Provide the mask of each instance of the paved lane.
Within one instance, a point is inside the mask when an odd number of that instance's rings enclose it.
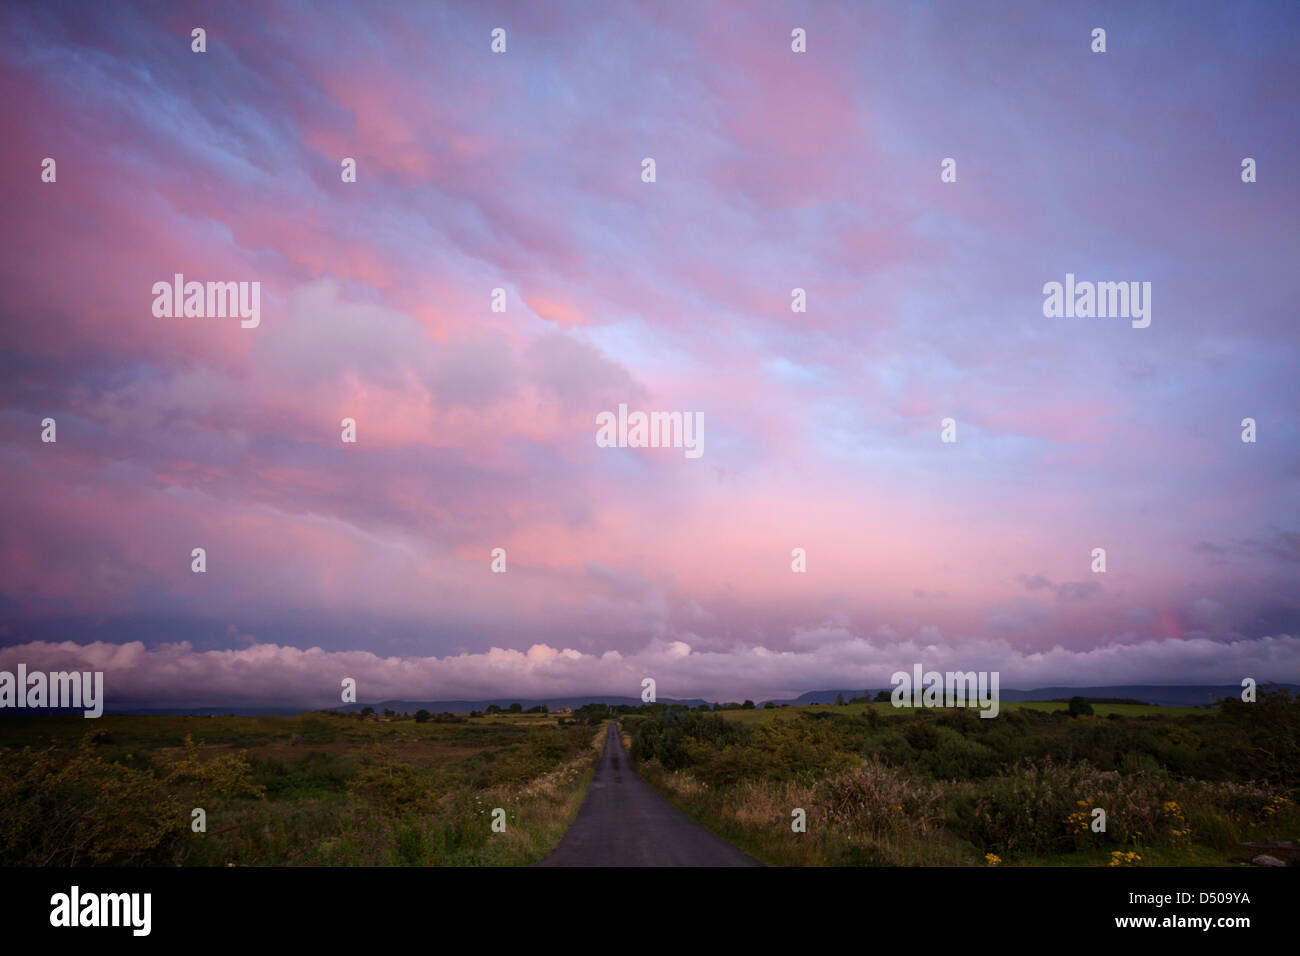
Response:
[[[615,724],[611,723],[601,758],[579,813],[555,849],[537,865],[547,866],[756,866],[760,863],[691,820],[652,790],[630,765]]]

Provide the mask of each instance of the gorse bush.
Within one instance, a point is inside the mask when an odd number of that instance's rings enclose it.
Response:
[[[1049,761],[1019,764],[978,786],[955,785],[950,796],[949,830],[974,844],[996,853],[1018,852],[1049,853],[1098,842],[1128,843],[1157,836],[1161,800],[1168,791],[1167,781],[1147,774],[1126,775],[1115,771],[1102,771],[1085,762],[1065,763]],[[1107,826],[1104,836],[1092,832],[1092,808],[1105,809]]]
[[[1242,782],[1259,781],[1288,792],[1300,788],[1300,699],[1283,690],[1265,691],[1254,704],[1226,701],[1220,711],[1196,716],[1103,717],[1018,709],[987,720],[966,709],[904,713],[871,711],[865,714],[803,711],[758,725],[736,723],[718,714],[700,714],[673,707],[631,722],[635,760],[654,758],[668,770],[686,768],[707,775],[713,761],[745,769],[744,775],[778,775],[834,766],[836,754],[880,758],[884,763],[937,779],[979,779],[999,775],[1005,767],[1028,762],[1085,762],[1099,770],[1130,772],[1161,770],[1178,777]],[[733,747],[759,751],[755,754],[720,754]]]
[[[436,795],[430,785],[429,777],[401,758],[392,746],[376,745],[367,749],[358,773],[351,780],[349,789],[352,796],[390,814],[396,814],[406,810],[426,813],[436,801]]]
[[[201,757],[201,747],[187,737],[180,753],[160,756],[143,768],[101,757],[90,732],[70,755],[52,747],[40,751],[0,749],[0,858],[14,865],[63,866],[106,864],[124,865],[175,862],[195,806],[208,806],[220,798],[261,796],[261,788],[251,782],[249,766],[241,754],[226,754],[205,761]]]
[[[1233,698],[1223,701],[1219,715],[1220,721],[1229,727],[1235,745],[1225,755],[1227,764],[1238,779],[1262,779],[1279,783],[1289,790],[1300,788],[1300,696],[1293,697],[1285,689],[1261,691],[1256,702],[1249,704]]]
[[[999,719],[983,719],[971,711],[843,713],[813,710],[777,715],[757,725],[671,707],[630,721],[633,760],[681,806],[760,857],[783,863],[898,864],[961,862],[986,866],[988,854],[1009,860],[1077,853],[1132,853],[1135,846],[1181,852],[1198,845],[1227,853],[1247,839],[1293,838],[1300,821],[1295,798],[1296,768],[1300,763],[1300,700],[1283,691],[1264,691],[1256,704],[1225,703],[1221,711],[1192,716],[1097,717],[1076,706],[1074,716],[1031,709],[1006,710]],[[788,836],[791,807],[805,808],[809,833]],[[1105,830],[1093,830],[1097,808],[1105,812]]]

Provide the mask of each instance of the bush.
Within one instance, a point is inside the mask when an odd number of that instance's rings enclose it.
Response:
[[[1300,787],[1300,697],[1280,689],[1261,689],[1255,703],[1247,703],[1234,698],[1223,700],[1220,712],[1221,718],[1241,743],[1232,750],[1231,760],[1238,774],[1246,779],[1264,779],[1291,789]]]
[[[385,812],[395,814],[404,810],[427,811],[432,807],[435,795],[431,780],[418,772],[412,765],[400,759],[391,747],[381,745],[370,748],[357,775],[353,779],[349,789],[353,796],[369,803]]]
[[[242,754],[227,754],[204,762],[200,747],[187,736],[180,754],[167,755],[145,770],[97,756],[90,733],[70,755],[53,748],[37,752],[25,747],[20,751],[0,749],[0,860],[7,865],[51,866],[168,864],[177,862],[194,806],[209,809],[215,801],[234,796],[262,796],[263,790],[250,782],[249,767]]]
[[[672,707],[639,722],[633,732],[631,754],[633,761],[656,760],[667,770],[676,770],[691,766],[699,759],[707,759],[710,752],[720,752],[727,747],[746,743],[754,736],[751,726],[732,722],[716,713],[705,714]]]
[[[930,721],[919,718],[913,718],[903,727],[902,731],[904,738],[913,749],[924,751],[932,750],[939,746],[939,734],[937,729]]]
[[[1101,771],[1085,762],[1067,763],[1048,761],[1015,765],[1003,775],[954,789],[949,818],[949,828],[981,849],[1003,855],[1007,852],[1044,853],[1075,848],[1080,837],[1089,832],[1090,808],[1100,807],[1107,812],[1107,832],[1098,841],[1124,844],[1150,839],[1161,830],[1160,815],[1167,784],[1161,777],[1144,774],[1124,775],[1114,771]],[[1079,813],[1084,813],[1082,830]]]

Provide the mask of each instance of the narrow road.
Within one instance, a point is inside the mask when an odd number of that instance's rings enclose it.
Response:
[[[652,790],[630,765],[615,723],[611,723],[602,755],[577,816],[555,849],[537,865],[542,866],[756,866],[763,865],[691,820]]]

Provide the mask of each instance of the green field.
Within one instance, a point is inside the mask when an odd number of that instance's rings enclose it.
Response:
[[[105,716],[91,722],[79,716],[8,716],[0,722],[0,865],[124,864],[131,865],[509,865],[534,863],[557,842],[580,803],[597,757],[594,726],[562,723],[555,715],[509,715],[424,722],[311,713],[290,717]],[[195,833],[191,826],[194,807],[206,813],[206,832]],[[505,811],[505,833],[491,830],[494,809]]]

